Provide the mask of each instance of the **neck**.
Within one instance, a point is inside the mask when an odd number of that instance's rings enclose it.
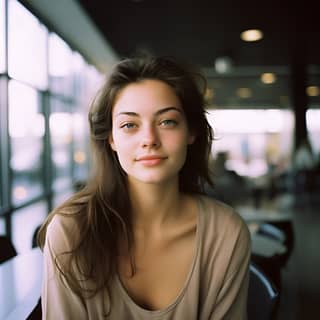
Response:
[[[147,184],[139,183],[129,184],[129,192],[132,205],[133,215],[133,224],[134,228],[151,228],[155,226],[160,226],[171,221],[176,217],[181,205],[181,196],[178,185],[178,181],[177,181],[162,185],[154,184]]]

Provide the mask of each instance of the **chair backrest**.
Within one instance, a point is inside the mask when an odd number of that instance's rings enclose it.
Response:
[[[279,294],[270,280],[258,266],[252,263],[250,265],[250,275],[248,295],[247,312],[248,316],[248,320],[271,320],[275,314],[279,299]]]
[[[15,248],[10,239],[6,236],[0,236],[0,263],[4,262],[17,255],[16,249]]]
[[[271,224],[267,223],[262,223],[259,228],[258,231],[259,234],[262,234],[272,238],[283,243],[285,242],[286,238],[285,233],[279,228]]]
[[[32,248],[34,248],[38,247],[37,239],[37,235],[40,229],[41,225],[39,225],[39,227],[38,225],[34,231],[32,239]]]

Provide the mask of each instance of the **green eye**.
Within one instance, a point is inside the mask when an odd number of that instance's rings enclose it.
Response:
[[[177,125],[177,121],[171,119],[168,119],[161,121],[161,125],[164,126],[171,126],[169,127]]]
[[[136,127],[137,126],[133,123],[126,123],[120,126],[122,127],[119,128],[128,129],[132,129]]]

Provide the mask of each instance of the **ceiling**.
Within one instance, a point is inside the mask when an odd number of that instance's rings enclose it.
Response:
[[[266,2],[247,0],[236,3],[235,1],[185,0],[81,0],[80,3],[94,21],[116,53],[121,57],[127,57],[140,52],[147,52],[158,55],[168,55],[197,66],[205,72],[211,92],[211,107],[235,108],[252,108],[263,107],[283,108],[290,107],[290,71],[293,64],[305,64],[309,66],[307,85],[320,85],[320,23],[318,26],[313,8],[304,3],[304,10],[279,0]],[[249,28],[259,28],[264,32],[264,39],[250,43],[240,40],[240,33]],[[223,74],[216,72],[215,67],[216,58],[228,56],[232,62],[232,70]],[[262,72],[274,72],[278,78],[275,83],[267,85],[259,81]],[[238,88],[249,88],[252,94],[246,98],[240,98],[237,94]],[[312,104],[320,104],[320,96],[308,98]]]

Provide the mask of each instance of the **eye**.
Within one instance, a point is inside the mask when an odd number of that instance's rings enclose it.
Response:
[[[126,131],[131,130],[136,128],[138,126],[134,123],[128,122],[129,123],[125,123],[120,126],[120,128],[126,130]]]
[[[164,119],[166,120],[162,120],[160,123],[161,126],[166,127],[173,127],[177,125],[179,123],[175,120],[171,119]]]

